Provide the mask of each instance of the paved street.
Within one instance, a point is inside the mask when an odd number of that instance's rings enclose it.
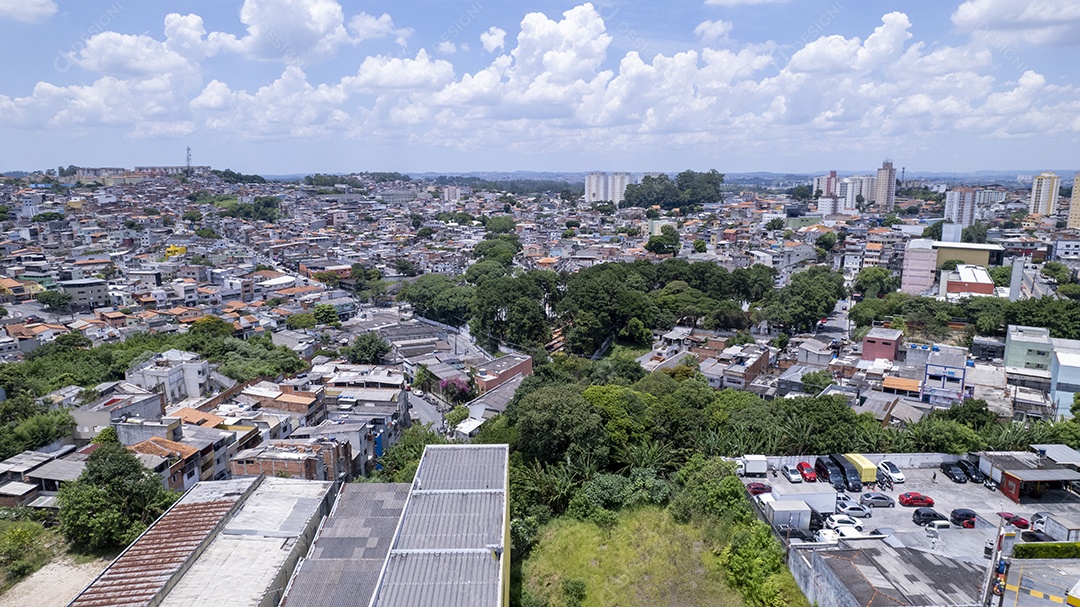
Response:
[[[405,393],[407,401],[411,408],[409,410],[411,419],[417,423],[431,423],[436,430],[441,427],[443,422],[442,415],[428,399],[417,396],[410,391]]]
[[[848,332],[848,311],[851,302],[847,300],[841,300],[836,305],[832,314],[829,315],[827,322],[819,326],[818,331],[819,338],[836,339],[844,339],[849,337]]]

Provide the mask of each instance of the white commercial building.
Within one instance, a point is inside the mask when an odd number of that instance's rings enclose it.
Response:
[[[933,241],[926,239],[914,239],[908,242],[904,255],[901,282],[901,292],[913,295],[923,294],[934,289],[937,266],[938,251],[933,248]]]

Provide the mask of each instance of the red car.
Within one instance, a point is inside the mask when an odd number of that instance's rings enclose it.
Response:
[[[770,485],[758,482],[752,482],[747,484],[747,489],[750,494],[755,496],[760,494],[772,492],[772,488]]]
[[[917,492],[905,492],[899,496],[898,500],[901,505],[905,506],[928,507],[934,506],[934,500],[930,497]]]
[[[805,482],[816,482],[817,478],[814,468],[808,462],[799,462],[796,466],[801,476]]]
[[[1020,529],[1027,529],[1030,525],[1028,520],[1018,515],[1016,515],[1010,512],[997,512],[996,514],[1006,520],[1006,522]]]

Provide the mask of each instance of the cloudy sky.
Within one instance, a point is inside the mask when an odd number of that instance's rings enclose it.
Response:
[[[43,168],[56,165],[111,166],[184,163],[184,146],[192,146],[194,163],[271,174],[319,171],[624,170],[816,171],[872,169],[886,156],[912,171],[1034,170],[1080,168],[1080,2],[1065,0],[874,1],[836,0],[648,0],[592,2],[464,0],[371,1],[345,0],[0,0],[0,170]]]

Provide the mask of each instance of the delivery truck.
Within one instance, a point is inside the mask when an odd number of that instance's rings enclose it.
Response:
[[[766,456],[762,455],[745,455],[736,460],[737,472],[738,476],[766,476],[768,471],[768,462]]]
[[[770,501],[766,504],[765,513],[767,519],[772,526],[786,524],[794,528],[802,530],[809,530],[811,519],[811,507],[801,500]]]
[[[875,483],[877,479],[877,470],[874,464],[862,454],[849,453],[844,455],[847,460],[855,467],[863,484],[868,484]]]
[[[1046,519],[1043,530],[1048,535],[1056,541],[1063,542],[1076,542],[1080,541],[1080,525],[1071,520],[1061,516],[1055,515]]]

